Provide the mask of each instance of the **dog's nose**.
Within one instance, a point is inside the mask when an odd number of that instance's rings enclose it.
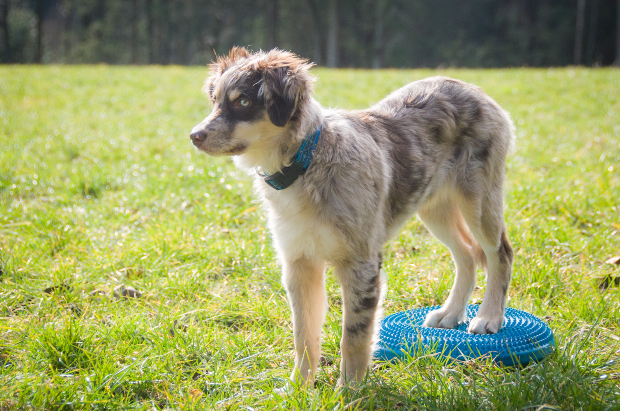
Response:
[[[190,137],[194,145],[200,145],[207,138],[207,134],[205,130],[201,128],[196,127],[190,132]]]

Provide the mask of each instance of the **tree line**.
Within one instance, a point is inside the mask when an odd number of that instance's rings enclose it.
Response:
[[[321,65],[332,67],[483,67],[588,65],[593,66],[620,64],[620,0],[233,0],[0,0],[0,63],[78,63],[203,65],[238,44],[255,50],[276,47],[293,51]]]

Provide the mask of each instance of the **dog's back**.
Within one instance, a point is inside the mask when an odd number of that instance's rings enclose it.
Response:
[[[367,112],[386,116],[393,121],[403,122],[409,130],[436,144],[448,143],[453,146],[461,146],[464,150],[469,145],[477,146],[480,155],[489,155],[485,152],[492,145],[497,145],[498,153],[504,151],[504,158],[514,139],[512,122],[504,110],[478,87],[461,81],[440,76],[436,76],[411,83],[394,92],[367,110]]]

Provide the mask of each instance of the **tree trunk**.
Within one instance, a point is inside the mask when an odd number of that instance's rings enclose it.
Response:
[[[583,40],[584,23],[585,17],[585,12],[586,0],[578,0],[577,12],[576,19],[576,32],[575,39],[574,60],[574,64],[577,65],[581,64],[581,60],[583,45],[582,46]]]
[[[43,0],[36,0],[36,13],[37,19],[36,24],[37,28],[36,49],[35,59],[35,63],[40,64],[42,63],[42,32],[43,10]]]
[[[597,26],[598,20],[598,0],[591,0],[590,15],[589,31],[587,47],[586,64],[589,65],[593,65],[595,57],[596,35]]]
[[[337,0],[329,0],[328,8],[327,10],[328,14],[327,19],[328,23],[327,44],[327,66],[333,68],[338,66],[338,31],[337,33],[338,25]]]
[[[373,39],[373,55],[372,68],[377,69],[383,67],[383,62],[385,55],[384,49],[383,28],[383,20],[387,4],[387,0],[375,0],[375,25]]]
[[[3,38],[4,36],[4,46],[6,58],[6,63],[12,63],[11,51],[10,46],[9,30],[8,21],[8,16],[10,4],[9,0],[3,0],[0,4],[0,24],[4,33]]]
[[[614,64],[619,67],[620,67],[620,0],[618,0],[617,2],[616,29],[616,57],[615,62]]]
[[[75,6],[69,2],[68,6],[68,10],[66,11],[63,31],[64,51],[64,63],[66,64],[72,62],[72,54],[74,43],[74,35],[76,15]]]
[[[131,64],[137,64],[138,60],[138,32],[139,10],[139,5],[138,0],[132,0],[132,11],[131,34]]]
[[[317,65],[321,65],[322,63],[322,39],[320,35],[319,34],[315,34],[314,45],[314,55],[313,62]]]
[[[152,0],[146,0],[145,8],[146,14],[147,25],[146,29],[147,33],[147,47],[148,51],[147,60],[147,64],[153,64],[155,59],[154,52],[155,47],[154,46],[153,20],[153,9]]]
[[[160,59],[162,65],[167,65],[171,64],[172,50],[174,47],[175,39],[170,32],[170,27],[175,18],[174,2],[165,1],[165,2],[160,3],[163,13],[159,15],[164,17],[159,22],[159,37],[161,58]]]
[[[519,18],[519,28],[523,34],[522,35],[523,48],[522,49],[522,64],[527,65],[532,65],[531,57],[532,41],[534,34],[531,27],[531,6],[529,0],[521,0],[518,2]]]
[[[172,53],[172,49],[174,46],[174,38],[170,34],[170,24],[174,19],[174,2],[163,1],[159,3],[160,8],[158,17],[159,19],[157,26],[157,37],[159,45],[159,63],[164,66],[170,64],[170,56]]]
[[[278,33],[279,11],[279,4],[278,0],[270,0],[268,3],[268,11],[269,33],[268,45],[270,49],[278,46]]]
[[[313,20],[314,32],[314,56],[313,60],[315,64],[320,65],[322,64],[322,48],[323,38],[322,21],[318,6],[316,0],[308,0],[308,4],[310,8]]]

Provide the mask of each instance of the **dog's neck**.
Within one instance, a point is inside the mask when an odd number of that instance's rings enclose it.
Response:
[[[323,121],[323,111],[321,106],[314,98],[310,97],[305,101],[302,101],[294,120],[292,120],[275,135],[265,136],[260,136],[257,142],[250,147],[246,152],[233,158],[236,166],[251,172],[257,169],[269,174],[273,174],[291,163],[292,159],[300,148],[304,138],[308,134],[316,131]]]

